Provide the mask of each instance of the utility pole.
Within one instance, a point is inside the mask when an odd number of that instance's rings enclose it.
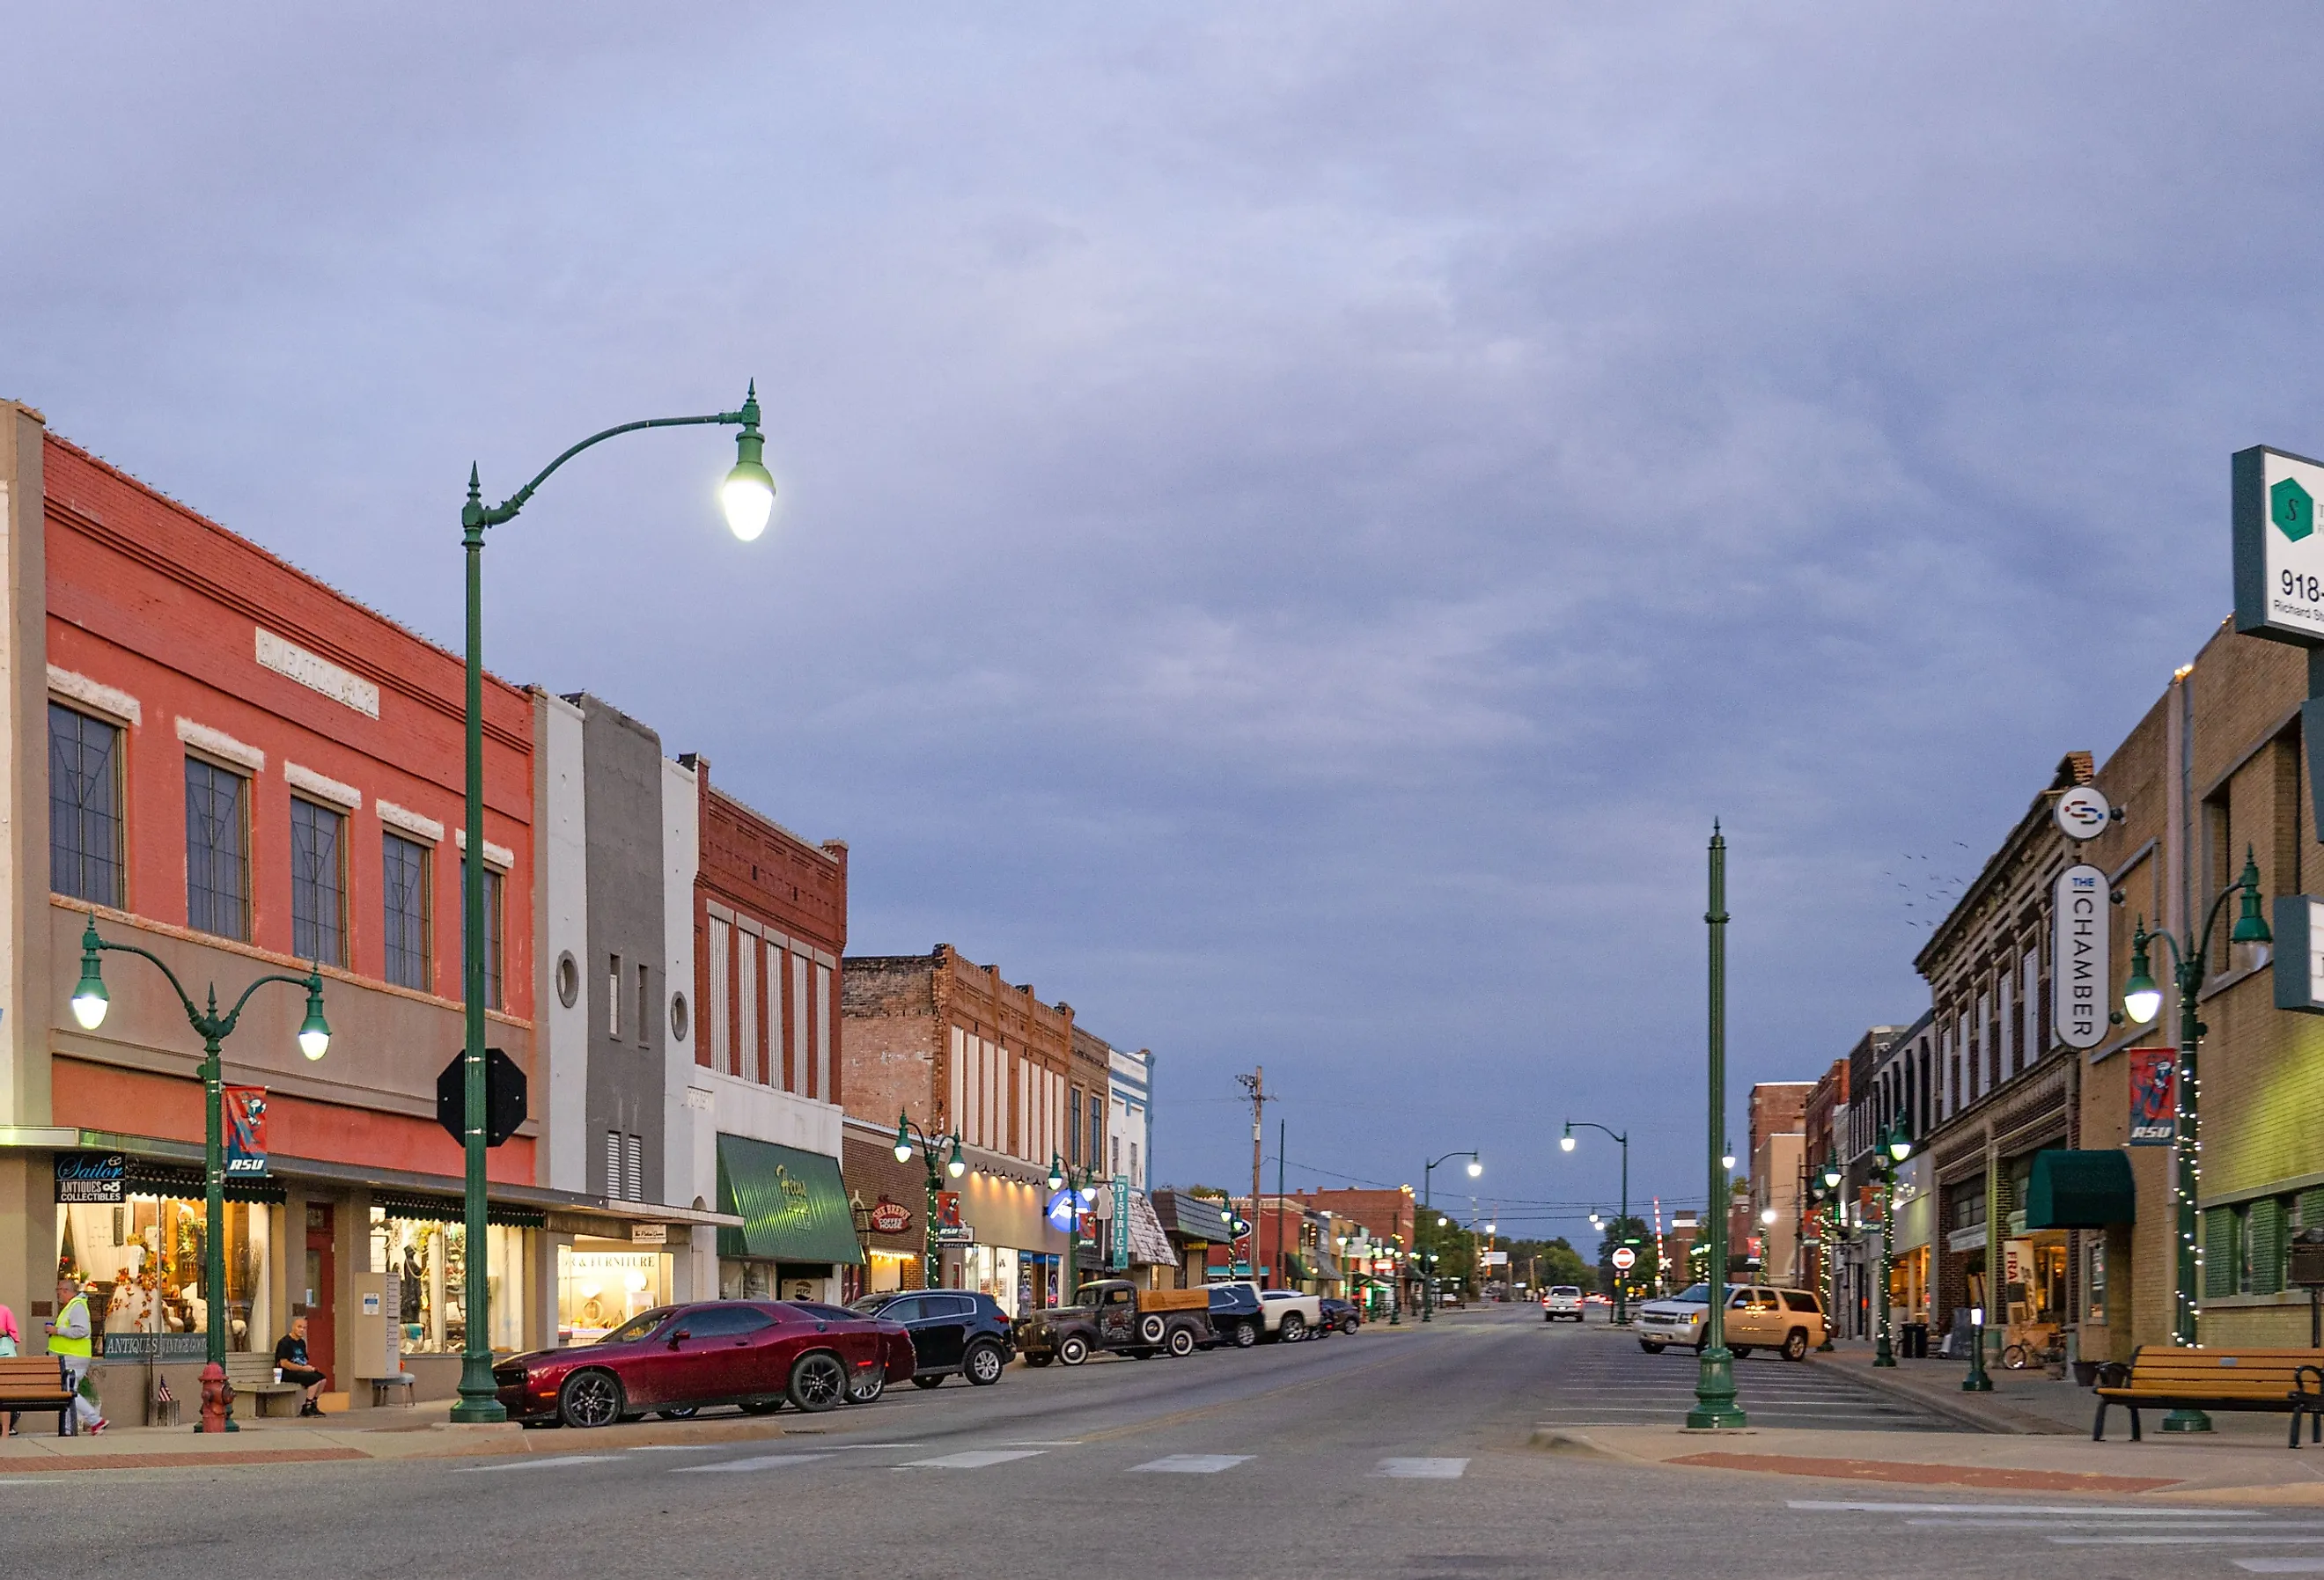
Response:
[[[1250,1268],[1251,1277],[1256,1282],[1259,1271],[1261,1230],[1259,1210],[1263,1175],[1263,1107],[1268,1100],[1264,1090],[1263,1067],[1260,1064],[1251,1075],[1236,1076],[1250,1095],[1253,1112],[1253,1170],[1251,1179],[1251,1200]]]
[[[1278,1119],[1278,1164],[1277,1220],[1277,1254],[1279,1261],[1284,1253],[1282,1220],[1279,1215],[1282,1211],[1285,1196],[1285,1158],[1287,1132],[1287,1121]]]

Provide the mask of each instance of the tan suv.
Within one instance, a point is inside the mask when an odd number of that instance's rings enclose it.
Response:
[[[1737,1358],[1746,1357],[1757,1347],[1778,1349],[1786,1360],[1800,1361],[1825,1337],[1825,1317],[1819,1297],[1810,1290],[1729,1284],[1723,1329],[1725,1343]],[[1639,1309],[1637,1320],[1641,1347],[1651,1354],[1674,1344],[1700,1349],[1710,1296],[1707,1285],[1696,1284],[1672,1298],[1648,1302]]]

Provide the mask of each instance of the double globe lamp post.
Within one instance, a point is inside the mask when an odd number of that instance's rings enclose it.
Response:
[[[940,1274],[940,1243],[938,1236],[938,1198],[944,1183],[938,1162],[939,1149],[947,1138],[939,1136],[931,1141],[924,1131],[910,1122],[907,1113],[899,1111],[899,1126],[891,1151],[900,1164],[910,1161],[916,1139],[926,1164],[924,1225],[925,1231],[922,1288],[938,1288]],[[955,1180],[964,1174],[967,1166],[956,1133],[950,1139],[950,1156],[942,1169]]]
[[[763,443],[754,381],[740,410],[703,415],[641,420],[602,430],[568,448],[503,503],[491,507],[483,503],[478,471],[473,467],[461,517],[466,562],[466,857],[463,863],[463,986],[465,1004],[466,1340],[458,1400],[450,1416],[458,1422],[498,1422],[505,1419],[492,1374],[486,1235],[486,932],[484,858],[481,555],[487,530],[512,520],[545,480],[576,455],[618,435],[650,429],[707,425],[738,427],[737,458],[719,491],[723,511],[733,536],[745,543],[758,539],[768,524],[776,495],[774,482],[763,463]]]
[[[1563,1151],[1572,1153],[1578,1143],[1572,1132],[1578,1124],[1584,1128],[1599,1130],[1618,1143],[1621,1154],[1619,1213],[1615,1224],[1618,1245],[1627,1245],[1631,1230],[1628,1192],[1628,1141],[1627,1135],[1593,1122],[1574,1122],[1568,1120],[1559,1143]],[[1617,1268],[1614,1276],[1614,1325],[1627,1326],[1627,1289],[1628,1271]]]
[[[198,1007],[170,966],[161,957],[137,946],[105,941],[97,932],[93,912],[84,931],[82,973],[69,1003],[77,1023],[91,1032],[102,1026],[109,1009],[109,993],[103,980],[101,956],[107,950],[140,956],[158,967],[177,994],[191,1028],[205,1044],[200,1071],[205,1095],[205,1228],[202,1278],[206,1319],[206,1363],[223,1371],[228,1332],[225,1269],[225,1156],[221,1045],[235,1030],[243,1010],[260,987],[274,983],[305,989],[308,995],[307,1014],[296,1036],[301,1053],[310,1062],[324,1058],[332,1035],[324,1016],[321,978],[314,966],[304,977],[272,973],[252,981],[228,1012],[219,1013],[215,984],[208,988],[207,1011]],[[236,1430],[228,1408],[224,1429]]]
[[[1095,1175],[1085,1168],[1077,1169],[1064,1164],[1057,1153],[1054,1152],[1047,1181],[1053,1197],[1070,1184],[1074,1187],[1074,1201],[1068,1206],[1065,1228],[1067,1248],[1059,1286],[1059,1306],[1072,1306],[1076,1302],[1078,1285],[1078,1220],[1082,1207],[1093,1206],[1097,1190]]]
[[[1910,1156],[1914,1144],[1906,1120],[1901,1110],[1881,1139],[1877,1155],[1882,1186],[1881,1252],[1877,1290],[1878,1314],[1874,1367],[1894,1368],[1896,1363],[1892,1342],[1892,1308],[1891,1286],[1894,1244],[1895,1185],[1897,1167]]]
[[[1845,1176],[1835,1151],[1831,1151],[1812,1187],[1812,1195],[1823,1212],[1824,1226],[1819,1249],[1825,1320],[1822,1338],[1817,1348],[1820,1353],[1832,1353],[1835,1349],[1832,1335],[1835,1317],[1836,1290],[1836,1263],[1840,1231],[1840,1188]]]

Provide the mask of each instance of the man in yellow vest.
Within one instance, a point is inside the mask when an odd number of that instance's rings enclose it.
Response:
[[[57,1288],[57,1316],[45,1325],[50,1354],[60,1356],[75,1393],[73,1418],[76,1428],[100,1434],[108,1424],[93,1403],[78,1391],[94,1359],[93,1326],[87,1296],[72,1280],[60,1277]]]

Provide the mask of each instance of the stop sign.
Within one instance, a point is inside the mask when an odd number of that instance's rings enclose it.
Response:
[[[1627,1246],[1619,1246],[1613,1251],[1609,1259],[1615,1270],[1627,1272],[1635,1265],[1637,1259],[1636,1252]]]

